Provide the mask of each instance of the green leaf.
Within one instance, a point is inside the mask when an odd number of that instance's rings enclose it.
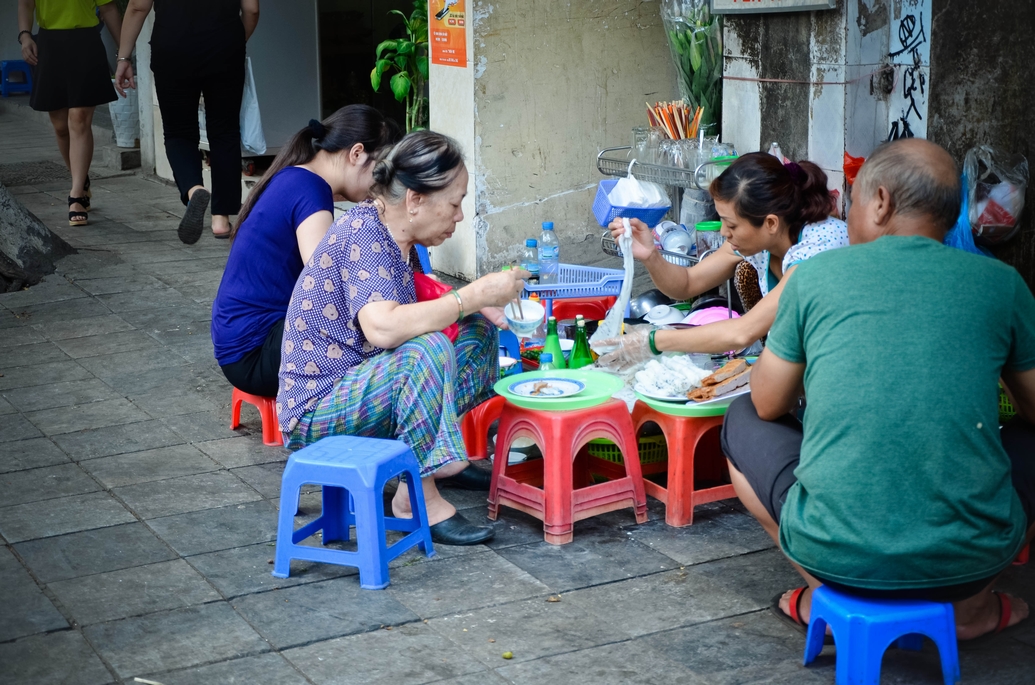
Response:
[[[394,51],[398,49],[398,45],[400,41],[396,40],[386,40],[381,43],[377,46],[376,53],[376,58],[381,59],[383,51],[390,50]]]
[[[424,79],[429,79],[429,61],[427,56],[418,56],[416,59],[416,64],[418,72]]]
[[[416,53],[416,47],[414,43],[410,41],[399,41],[399,45],[397,49],[397,54],[402,55],[408,55]]]
[[[408,58],[403,55],[397,55],[394,60],[395,64],[399,70],[404,72],[408,71]]]
[[[397,101],[401,102],[405,100],[411,88],[411,83],[409,75],[404,72],[400,72],[392,77],[390,81],[390,87]]]

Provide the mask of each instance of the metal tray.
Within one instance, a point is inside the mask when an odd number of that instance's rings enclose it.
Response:
[[[707,168],[721,162],[709,161],[699,165],[695,170],[633,161],[632,170],[637,179],[672,187],[706,190],[708,186],[707,175]],[[600,151],[597,158],[597,168],[604,175],[621,178],[626,176],[629,172],[628,152],[632,149],[629,145],[604,149]]]
[[[679,266],[689,267],[698,263],[698,258],[675,252],[667,251],[658,249],[665,260]],[[622,256],[615,241],[607,231],[601,234],[601,248],[604,254],[615,257],[620,257]]]

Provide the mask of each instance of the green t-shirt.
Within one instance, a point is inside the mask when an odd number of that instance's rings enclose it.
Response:
[[[95,27],[99,22],[95,12],[96,7],[107,4],[113,0],[36,0],[36,20],[40,28],[58,30]]]
[[[999,438],[997,382],[1004,368],[1022,371],[1035,368],[1035,298],[1014,269],[991,258],[970,254],[921,237],[884,237],[872,243],[827,251],[800,265],[785,287],[767,347],[783,360],[806,364],[804,380],[807,402],[800,462],[780,516],[780,543],[786,554],[807,570],[844,585],[874,589],[912,589],[960,584],[989,577],[1006,567],[1019,551],[1026,528],[1025,514],[1011,482],[1011,465]]]

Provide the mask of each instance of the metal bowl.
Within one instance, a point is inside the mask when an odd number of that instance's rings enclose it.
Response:
[[[638,296],[631,299],[630,304],[630,318],[641,319],[654,307],[661,304],[672,304],[673,300],[657,289],[653,289],[645,292]]]

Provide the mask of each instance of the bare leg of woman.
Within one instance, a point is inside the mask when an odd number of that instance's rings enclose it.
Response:
[[[92,130],[93,107],[69,108],[68,114],[69,148],[69,165],[72,176],[72,197],[82,197],[85,193],[85,185],[92,160],[94,145]],[[70,210],[82,210],[86,209],[77,203],[71,206]]]
[[[69,137],[68,108],[48,112],[55,133],[59,150],[67,168],[71,169],[71,165],[69,157],[69,148],[70,144]]]
[[[443,498],[437,488],[434,475],[421,479],[428,517],[430,526],[450,518],[456,513],[456,508]],[[392,502],[393,515],[402,518],[411,518],[412,514],[407,487],[401,483]],[[455,462],[443,468],[456,467],[452,470],[458,472],[466,466],[466,462]]]

